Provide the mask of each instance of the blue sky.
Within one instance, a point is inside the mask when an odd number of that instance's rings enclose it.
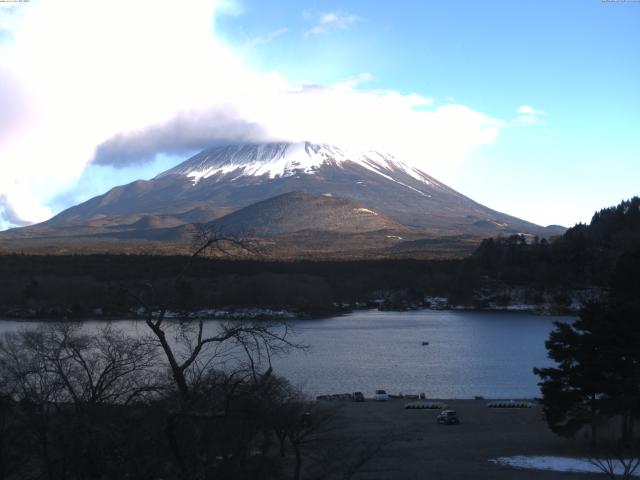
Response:
[[[594,210],[640,193],[640,3],[567,0],[563,1],[401,2],[310,2],[302,12],[298,1],[278,2],[278,7],[263,9],[260,2],[244,1],[242,17],[222,17],[217,24],[218,31],[232,45],[250,45],[252,39],[267,38],[270,32],[283,32],[269,43],[244,49],[249,60],[264,69],[276,69],[294,80],[330,83],[368,71],[376,78],[367,87],[392,88],[407,93],[416,92],[441,102],[456,101],[500,119],[510,119],[521,104],[533,105],[547,113],[539,124],[526,128],[510,127],[492,145],[475,152],[460,171],[451,172],[449,183],[471,197],[493,207],[542,223],[572,223],[589,220]],[[323,11],[357,16],[357,20],[343,29],[336,27],[321,35],[305,35]]]
[[[0,228],[41,220],[120,183],[152,177],[214,140],[271,139],[383,142],[430,174],[485,205],[537,223],[570,225],[589,220],[594,211],[640,193],[640,2],[591,0],[446,2],[438,1],[316,1],[196,0],[187,3],[141,0],[126,8],[110,1],[90,5],[74,0],[53,6],[34,0],[28,4],[0,4],[0,99],[6,107],[0,114],[0,128]],[[247,122],[259,127],[249,132],[242,129]]]

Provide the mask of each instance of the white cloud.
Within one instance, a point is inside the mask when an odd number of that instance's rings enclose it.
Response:
[[[376,78],[370,73],[366,72],[362,72],[362,73],[342,81],[334,85],[334,87],[339,87],[341,86],[349,88],[354,88],[367,83],[373,82]],[[429,104],[431,101],[429,98]]]
[[[44,220],[52,214],[51,199],[73,186],[93,158],[98,164],[120,166],[142,162],[160,153],[173,154],[195,150],[217,141],[244,140],[305,140],[381,148],[394,152],[430,172],[433,166],[458,164],[473,148],[493,142],[503,123],[461,104],[435,106],[432,99],[415,94],[362,87],[373,78],[368,73],[331,85],[293,84],[277,73],[256,71],[213,36],[210,22],[222,3],[211,0],[192,0],[186,4],[168,0],[137,0],[133,2],[88,2],[81,0],[50,2],[33,0],[25,5],[11,42],[0,45],[0,104],[11,98],[16,102],[11,114],[0,114],[0,121],[13,125],[12,129],[0,129],[0,226]],[[326,28],[344,28],[356,20],[344,14],[324,17]]]
[[[0,35],[12,35],[16,31],[20,24],[24,13],[24,9],[19,7],[21,6],[16,3],[0,2]]]
[[[319,35],[327,33],[332,30],[345,30],[362,19],[356,15],[347,13],[341,10],[336,10],[336,11],[321,13],[317,15],[313,15],[308,12],[305,16],[313,18],[315,22],[314,26],[309,29],[305,32],[305,36]]]
[[[519,107],[517,111],[518,113],[528,115],[546,115],[546,112],[541,110],[534,109],[534,108],[528,105],[524,105],[520,107]]]
[[[191,0],[188,5],[165,0],[138,0],[134,2],[87,2],[82,0],[50,1],[34,1],[15,5],[21,10],[11,21],[12,37],[0,44],[0,74],[5,79],[0,96],[0,104],[16,99],[16,92],[25,99],[14,111],[21,121],[14,129],[0,129],[0,194],[4,194],[17,217],[28,221],[42,221],[54,213],[46,206],[49,199],[75,182],[91,159],[96,145],[118,133],[148,124],[222,93],[224,81],[209,82],[220,68],[229,82],[241,65],[211,37],[211,19],[217,3],[207,0]]]
[[[277,38],[288,33],[288,28],[281,28],[270,32],[264,35],[250,38],[245,42],[244,47],[247,48],[256,48],[254,47],[265,45],[270,43]]]
[[[244,9],[242,5],[239,1],[235,0],[217,0],[216,5],[216,15],[226,15],[234,17],[240,16],[244,14]]]
[[[451,104],[428,110],[433,100],[414,94],[404,95],[388,90],[358,90],[348,81],[325,87],[316,85],[293,86],[281,80],[281,83],[250,92],[245,91],[233,100],[234,110],[226,103],[215,104],[208,108],[179,115],[166,121],[114,137],[100,146],[97,159],[99,163],[117,165],[150,158],[157,153],[179,153],[200,149],[214,143],[238,140],[279,140],[323,142],[359,148],[377,148],[396,153],[428,170],[435,163],[453,164],[460,161],[477,146],[492,143],[501,127],[501,122],[462,105]]]
[[[523,124],[527,124],[531,125],[541,123],[543,117],[547,115],[545,111],[536,109],[529,105],[523,105],[518,108],[517,113],[519,114],[514,120],[514,122]]]

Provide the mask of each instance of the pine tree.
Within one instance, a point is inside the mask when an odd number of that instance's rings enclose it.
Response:
[[[552,431],[565,436],[571,436],[586,425],[591,425],[592,441],[596,441],[596,425],[601,420],[621,417],[621,440],[626,444],[632,441],[634,420],[640,417],[640,301],[640,284],[638,278],[640,271],[640,249],[634,253],[625,255],[619,261],[611,282],[612,288],[606,301],[589,303],[581,311],[579,319],[572,323],[557,322],[546,344],[549,357],[556,362],[557,367],[534,369],[534,373],[541,377],[542,402],[547,421]]]

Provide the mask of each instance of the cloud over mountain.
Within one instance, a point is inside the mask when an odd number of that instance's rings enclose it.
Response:
[[[137,129],[118,133],[97,147],[93,161],[98,164],[122,165],[147,161],[157,154],[183,153],[206,148],[213,145],[237,141],[309,141],[386,149],[425,163],[419,166],[429,169],[430,163],[458,162],[473,148],[493,142],[501,126],[500,121],[462,105],[451,104],[431,109],[431,99],[414,94],[404,95],[389,90],[359,90],[355,81],[348,81],[329,86],[309,85],[296,86],[284,83],[273,89],[262,87],[208,107],[181,112],[163,122]]]
[[[0,192],[16,216],[27,221],[41,221],[51,214],[51,199],[72,188],[90,163],[120,167],[143,164],[160,154],[182,154],[230,141],[304,140],[381,148],[412,158],[428,171],[431,165],[458,162],[476,147],[494,142],[502,122],[462,104],[434,104],[432,100],[417,94],[365,87],[356,79],[325,85],[293,83],[277,72],[265,72],[252,67],[212,33],[211,19],[220,14],[237,15],[243,13],[230,1],[193,0],[185,4],[167,0],[140,0],[126,3],[81,1],[49,2],[36,0],[20,5],[20,14],[11,24],[10,34],[0,37],[0,68],[18,87],[0,91],[0,102],[5,105],[18,89],[25,96],[19,110],[22,121],[19,130],[7,130],[0,144],[3,167]],[[317,18],[319,28],[345,28],[357,20],[353,14],[331,12]]]
[[[139,130],[119,133],[97,146],[93,160],[96,165],[110,165],[117,168],[128,165],[150,161],[159,153],[174,154],[183,154],[199,150],[213,145],[231,142],[267,140],[268,136],[263,126],[243,120],[230,108],[221,107],[207,111],[180,113],[167,122],[149,126]]]

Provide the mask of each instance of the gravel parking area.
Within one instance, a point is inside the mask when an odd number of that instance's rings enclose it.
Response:
[[[443,425],[435,423],[439,410],[409,410],[404,408],[405,400],[393,399],[387,402],[377,402],[369,400],[363,403],[340,401],[339,414],[350,434],[368,441],[381,439],[385,442],[381,451],[362,468],[355,478],[360,479],[467,479],[482,480],[521,479],[525,480],[554,479],[603,478],[597,474],[564,473],[534,470],[515,469],[490,462],[492,458],[517,455],[543,455],[580,456],[580,449],[585,453],[586,443],[563,439],[550,432],[542,418],[541,408],[537,406],[529,409],[507,409],[487,408],[484,400],[442,400],[449,408],[458,411],[461,423],[457,425]]]

